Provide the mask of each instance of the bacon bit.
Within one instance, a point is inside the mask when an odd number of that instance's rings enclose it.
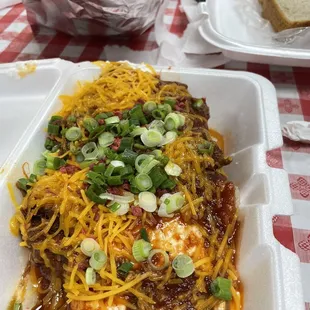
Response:
[[[178,111],[182,111],[185,107],[185,103],[184,102],[180,102],[175,105],[175,109]]]
[[[78,269],[83,271],[87,269],[89,265],[89,262],[88,264],[85,260],[84,262],[80,262],[78,265]]]
[[[123,195],[123,188],[121,187],[108,187],[107,191],[112,194],[117,195]]]
[[[59,170],[60,172],[68,174],[73,174],[81,169],[77,167],[72,165],[67,165],[62,167]]]
[[[138,206],[131,206],[131,210],[133,215],[138,217],[142,216],[142,208],[141,208]]]
[[[111,148],[115,151],[117,151],[119,149],[121,141],[121,138],[117,137],[114,139],[113,145],[112,143]]]
[[[98,121],[99,125],[101,125],[105,124],[105,120],[103,119],[99,119]]]
[[[113,112],[115,116],[118,116],[121,121],[123,117],[123,116],[121,111],[119,110],[117,110]]]
[[[137,100],[136,104],[143,104],[146,102],[144,100],[140,98],[140,99]]]
[[[126,181],[123,185],[123,189],[127,191],[130,191],[130,184],[127,182]]]
[[[96,163],[92,163],[91,165],[90,163],[89,169],[92,170],[94,168],[95,164]]]
[[[168,193],[168,190],[164,189],[157,189],[156,194],[156,196],[160,197],[165,194]]]

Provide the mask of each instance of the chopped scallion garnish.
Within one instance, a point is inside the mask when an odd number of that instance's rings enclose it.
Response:
[[[90,267],[86,269],[85,276],[86,284],[89,285],[94,285],[96,282],[96,273],[94,269]]]
[[[130,262],[126,262],[121,265],[120,266],[118,269],[118,271],[124,273],[126,276],[132,268],[133,268],[134,264]]]
[[[82,137],[82,133],[80,128],[76,127],[72,127],[68,129],[65,134],[66,139],[70,141],[74,141],[78,140]]]
[[[105,265],[107,261],[107,257],[105,253],[101,250],[100,250],[93,252],[93,253],[89,261],[90,266],[95,270],[99,270]]]
[[[189,276],[193,273],[195,269],[194,264],[192,260],[188,255],[182,254],[177,256],[176,256],[172,262],[172,266],[176,273],[178,277],[183,278],[185,278]]]
[[[141,239],[139,240],[134,241],[132,249],[132,254],[136,261],[141,262],[146,260],[147,259],[152,248],[152,244],[142,239]]]
[[[211,284],[211,286],[210,286],[212,294],[217,298],[222,300],[229,301],[232,299],[232,295],[231,290],[232,283],[230,279],[223,278],[221,277],[217,277]]]

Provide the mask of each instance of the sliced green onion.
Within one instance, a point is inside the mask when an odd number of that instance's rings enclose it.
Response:
[[[166,98],[165,98],[163,102],[165,104],[169,104],[174,110],[174,107],[176,103],[176,99],[168,97]]]
[[[163,169],[159,167],[155,167],[150,171],[149,175],[152,181],[154,187],[157,188],[165,181],[168,179],[167,175]]]
[[[176,140],[177,136],[178,136],[176,132],[172,131],[167,131],[162,141],[159,145],[160,146],[161,146],[171,143]]]
[[[76,155],[80,150],[76,145],[74,142],[72,142],[69,144],[69,148],[71,153]]]
[[[137,119],[130,119],[129,122],[130,126],[139,126],[140,125],[140,121]]]
[[[35,161],[33,169],[34,174],[39,175],[44,175],[46,167],[46,161],[45,159],[41,159],[36,161]]]
[[[144,103],[143,107],[143,111],[146,113],[151,113],[155,108],[156,110],[157,106],[156,102],[152,101],[146,101],[148,102]]]
[[[128,274],[131,269],[133,268],[134,264],[130,262],[126,262],[121,265],[120,266],[118,269],[118,271],[124,273],[124,274]]]
[[[146,174],[138,174],[135,178],[135,184],[137,188],[141,191],[146,191],[151,188],[153,184],[151,178]]]
[[[167,174],[173,176],[178,176],[182,173],[182,169],[176,164],[170,161],[169,161],[167,165],[164,167],[166,168],[164,168]]]
[[[148,123],[147,119],[146,119],[142,109],[142,106],[139,104],[138,104],[134,106],[129,112],[132,121],[133,120],[137,120],[139,123],[136,125],[142,124],[140,125],[144,125]]]
[[[123,110],[122,113],[122,118],[124,119],[128,119],[129,117],[129,110],[127,109],[125,110]]]
[[[157,108],[158,109],[153,110],[152,113],[153,118],[158,120],[162,120],[164,119],[166,115],[165,112]]]
[[[129,134],[130,132],[130,128],[129,121],[127,120],[121,120],[119,126],[121,130],[120,135],[123,137]]]
[[[147,259],[152,248],[152,247],[151,243],[144,241],[146,240],[141,239],[139,240],[134,241],[132,249],[132,254],[136,261],[141,262],[146,260]]]
[[[114,202],[109,208],[111,211],[112,212],[119,216],[121,216],[127,214],[129,210],[129,204],[127,203],[122,203]]]
[[[156,160],[155,160],[153,155],[142,154],[138,156],[135,161],[135,166],[136,170],[140,173],[148,173],[156,166],[160,164],[160,162]]]
[[[163,250],[159,249],[155,249],[150,251],[148,259],[148,262],[153,270],[159,271],[165,269],[169,264],[169,258],[168,253]],[[160,258],[157,257],[160,256]],[[156,257],[158,258],[155,258]]]
[[[166,210],[168,214],[174,213],[176,211],[180,210],[183,206],[185,202],[185,199],[181,192],[179,192],[172,195],[164,201],[165,202],[163,203],[167,205]]]
[[[123,192],[123,196],[111,194],[109,193],[104,193],[100,195],[100,198],[109,200],[113,200],[121,204],[124,203],[130,203],[134,201],[134,195],[132,193],[125,191]]]
[[[36,174],[30,174],[29,178],[28,179],[30,183],[35,183],[37,181],[37,177]]]
[[[118,149],[118,152],[122,152],[126,149],[132,149],[133,143],[133,138],[131,137],[123,137],[121,140],[120,145]]]
[[[176,186],[177,182],[174,179],[168,178],[160,185],[161,190],[162,189],[172,189]]]
[[[100,196],[98,196],[104,192],[104,189],[96,184],[93,184],[89,186],[85,193],[86,195],[90,200],[95,202],[99,204],[103,204],[107,201],[104,199],[100,198]]]
[[[48,126],[47,132],[52,135],[54,135],[58,136],[60,131],[60,126],[49,123]]]
[[[112,202],[112,204],[108,206],[111,212],[115,212],[121,207],[120,203],[116,202]]]
[[[189,276],[193,273],[195,269],[194,264],[192,260],[188,255],[182,254],[177,256],[176,256],[172,262],[172,266],[176,273],[178,277],[183,278],[185,278]]]
[[[184,126],[185,122],[185,116],[183,114],[179,113],[176,115],[178,115],[180,123],[180,127]]]
[[[160,207],[159,208],[157,214],[158,212],[158,216],[163,217],[171,218],[175,215],[171,214],[168,214],[167,211],[167,205],[165,203],[161,203]]]
[[[86,284],[89,285],[94,285],[96,282],[96,273],[94,269],[90,267],[88,269],[87,267],[85,274]]]
[[[210,288],[213,295],[214,296],[219,299],[223,300],[228,301],[232,300],[232,295],[231,291],[232,283],[230,279],[223,278],[221,277],[217,277],[211,284]]]
[[[93,171],[98,173],[102,174],[104,173],[106,169],[105,164],[101,163],[93,167]]]
[[[50,120],[49,123],[54,123],[56,121],[60,121],[64,118],[61,117],[63,116],[53,115]]]
[[[135,148],[139,150],[145,150],[148,148],[144,145],[139,143],[135,143],[134,145],[134,149]]]
[[[178,114],[176,113],[169,113],[165,118],[165,128],[168,130],[173,130],[178,129],[178,128],[180,125],[180,118]]]
[[[141,228],[140,233],[142,239],[148,242],[149,242],[149,240],[147,232],[145,228]]]
[[[141,136],[141,134],[145,133],[146,131],[147,133],[147,128],[145,127],[137,127],[133,129],[130,133],[130,134],[132,137]]]
[[[129,149],[125,149],[123,153],[120,155],[123,162],[132,166],[136,165],[135,164],[135,161],[138,155],[137,153]]]
[[[113,145],[114,139],[114,135],[109,132],[103,132],[103,133],[99,135],[98,140],[99,145],[103,147],[106,147],[111,145],[112,143]]]
[[[87,173],[88,183],[92,184],[96,184],[100,186],[106,185],[106,182],[104,176],[94,171],[90,171]]]
[[[125,167],[125,165],[123,161],[117,160],[113,160],[110,162],[110,166],[111,164],[114,168],[121,167]]]
[[[85,238],[81,243],[81,250],[83,254],[89,257],[91,257],[94,252],[100,250],[100,246],[97,242],[97,241],[92,238]]]
[[[121,132],[121,128],[119,124],[110,124],[112,125],[108,125],[107,128],[114,136],[119,136]]]
[[[28,187],[27,186],[29,182],[28,179],[22,178],[18,180],[16,184],[17,187],[22,190],[27,191]]]
[[[103,251],[99,250],[93,253],[89,261],[90,266],[95,270],[99,270],[103,268],[107,261],[107,257],[106,255]]]
[[[168,193],[164,194],[159,198],[159,200],[162,204],[167,198],[168,198],[172,196],[172,194]]]
[[[76,127],[72,127],[68,129],[65,134],[66,139],[70,141],[74,141],[78,140],[82,137],[82,133],[80,128]]]
[[[171,111],[172,113],[172,108],[169,104],[166,103],[158,105],[158,108],[163,111],[164,111],[164,112],[166,115],[170,113]]]
[[[117,116],[113,116],[105,119],[105,123],[106,125],[113,124],[118,124],[120,122],[120,118]]]
[[[139,206],[143,209],[148,212],[154,212],[157,208],[157,201],[156,197],[153,193],[149,192],[141,192],[138,197],[139,201]]]
[[[204,142],[203,144],[199,144],[198,147],[198,152],[202,154],[206,154],[210,156],[212,156],[214,151],[215,145],[215,144],[209,141]]]
[[[48,138],[45,140],[44,148],[45,146],[45,149],[49,150],[53,150],[51,149],[55,146],[55,142],[52,140]]]
[[[14,305],[13,310],[23,310],[23,308],[22,303],[15,302]]]
[[[165,127],[165,123],[161,120],[154,120],[149,124],[148,129],[154,129],[158,131],[162,134],[164,134],[166,131]]]
[[[89,142],[83,146],[81,150],[82,153],[86,161],[87,160],[93,160],[97,158],[98,154],[98,149],[96,143],[92,142]]]
[[[110,116],[106,113],[99,113],[101,114],[97,114],[95,118],[96,121],[99,121],[101,119],[105,119],[109,117]]]
[[[98,162],[95,160],[89,160],[87,161],[83,161],[79,163],[80,168],[83,169],[84,169],[91,166],[92,164],[96,164]]]
[[[84,155],[80,152],[75,156],[76,161],[79,163],[83,162],[85,159]]]
[[[163,136],[159,131],[152,129],[149,130],[141,135],[141,140],[145,146],[146,145],[148,147],[154,147],[159,145],[164,141]]]
[[[54,170],[58,170],[61,167],[65,165],[65,160],[61,158],[50,156],[52,155],[48,155],[47,158],[46,164],[46,168]]]
[[[200,109],[204,104],[204,103],[203,99],[196,99],[193,104],[193,107],[196,109]]]
[[[83,124],[85,128],[86,128],[89,133],[93,132],[98,126],[98,122],[93,118],[89,117],[85,117],[83,121]]]
[[[121,175],[115,175],[117,176],[112,176],[108,177],[107,181],[108,183],[108,185],[112,186],[116,186],[124,184],[123,183],[123,181]]]
[[[106,127],[104,125],[100,125],[102,126],[99,126],[91,132],[90,131],[89,139],[94,141],[96,139],[100,136],[100,134],[104,132]]]
[[[71,116],[70,114],[67,118],[67,122],[72,123],[76,122],[76,117],[75,116],[71,114]]]

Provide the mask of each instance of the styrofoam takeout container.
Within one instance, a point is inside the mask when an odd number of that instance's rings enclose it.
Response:
[[[187,84],[191,93],[197,97],[206,97],[211,111],[210,126],[223,134],[225,139],[226,153],[233,155],[233,162],[226,170],[230,178],[240,188],[240,215],[241,227],[238,267],[244,287],[244,310],[304,310],[300,270],[297,256],[279,244],[273,236],[272,217],[276,214],[290,215],[293,211],[288,183],[287,175],[284,171],[268,167],[266,163],[266,151],[279,147],[282,143],[275,90],[271,83],[262,77],[249,73],[196,69],[158,68],[162,79],[182,82]],[[0,83],[0,95],[5,87],[18,88],[37,76],[42,87],[45,82],[42,74],[47,77],[52,74],[59,76],[33,120],[4,164],[4,171],[0,176],[0,249],[1,269],[0,294],[1,306],[7,305],[13,294],[27,259],[27,251],[19,247],[19,239],[11,235],[8,222],[15,211],[6,186],[7,182],[15,183],[22,174],[21,166],[26,160],[31,165],[40,155],[43,150],[47,120],[52,114],[60,109],[61,104],[58,98],[59,94],[69,94],[75,91],[76,81],[92,80],[100,74],[100,68],[88,62],[76,64],[61,60],[39,61],[36,73],[19,80],[7,74],[8,67],[15,64],[0,66],[0,79],[6,79],[6,84]],[[39,88],[32,88],[33,94],[37,92]],[[21,199],[20,195],[16,190],[16,196]]]
[[[210,43],[220,48],[226,57],[236,60],[269,64],[291,66],[310,67],[310,33],[303,38],[298,38],[294,43],[290,44],[280,43],[271,39],[275,33],[270,23],[265,20],[261,17],[262,8],[258,0],[205,0],[207,1],[199,4],[199,8],[202,14],[207,16],[199,29],[201,36]]]

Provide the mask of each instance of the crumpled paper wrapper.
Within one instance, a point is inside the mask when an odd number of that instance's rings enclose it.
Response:
[[[41,25],[67,33],[74,36],[101,36],[141,34],[153,25],[157,12],[162,0],[91,0],[87,1],[79,0],[23,0],[26,9],[29,22],[32,25]]]
[[[284,136],[291,140],[306,143],[310,143],[310,122],[300,121],[290,121],[292,122],[287,122],[282,128],[282,132],[283,136]]]

